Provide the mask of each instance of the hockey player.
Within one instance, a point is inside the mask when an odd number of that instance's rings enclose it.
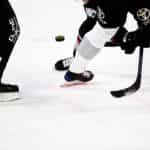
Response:
[[[106,42],[107,41],[115,34],[120,26],[123,26],[126,20],[127,13],[130,12],[134,17],[138,24],[138,28],[134,31],[130,32],[124,29],[124,32],[120,35],[122,35],[119,40],[120,40],[120,47],[128,54],[132,54],[138,46],[149,47],[150,39],[150,2],[146,0],[131,0],[133,1],[127,0],[122,0],[124,1],[116,0],[88,0],[87,4],[88,3],[90,3],[95,7],[97,14],[97,20],[98,22],[91,31],[88,32],[83,38],[80,44],[77,49],[76,55],[64,77],[66,81],[70,82],[71,81],[76,81],[74,80],[85,82],[92,80],[94,76],[92,72],[90,71],[86,71],[86,67],[89,62],[93,59],[104,46]]]
[[[1,0],[0,3],[0,16],[1,20],[0,27],[0,101],[11,100],[16,99],[18,95],[19,89],[17,85],[6,84],[2,83],[2,79],[4,71],[8,62],[9,58],[17,40],[20,33],[20,31],[17,19],[15,14],[10,4],[7,0]]]
[[[89,2],[85,1],[87,0],[82,0],[83,2],[84,9],[87,17],[85,21],[80,25],[77,38],[73,51],[73,56],[58,60],[55,64],[55,69],[58,71],[63,71],[69,69],[70,64],[71,64],[73,59],[75,56],[77,47],[78,47],[85,34],[91,30],[92,30],[95,25],[97,21],[97,10],[95,6],[91,1]],[[119,42],[120,36],[122,36],[123,33],[124,35],[124,30],[126,30],[122,27],[120,27],[115,35],[106,43],[105,42],[106,46],[118,46]]]

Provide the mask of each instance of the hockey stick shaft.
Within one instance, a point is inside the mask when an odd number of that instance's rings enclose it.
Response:
[[[137,79],[140,78],[140,82],[142,78],[142,72],[143,60],[143,56],[144,48],[142,47],[140,47],[139,58],[138,70]]]
[[[117,47],[121,45],[118,43],[112,43],[111,41],[107,41],[109,42],[106,42],[104,46],[107,47]]]

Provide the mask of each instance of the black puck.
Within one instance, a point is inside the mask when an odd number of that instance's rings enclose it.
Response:
[[[57,35],[56,37],[55,35],[55,40],[59,42],[62,41],[66,40],[64,39],[66,38],[62,35]]]

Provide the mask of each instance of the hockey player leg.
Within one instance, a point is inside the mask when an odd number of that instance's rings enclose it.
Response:
[[[117,30],[117,28],[113,29],[106,29],[102,27],[98,24],[94,27],[94,29],[93,30],[86,34],[79,46],[77,50],[77,53],[75,58],[74,58],[72,63],[69,69],[65,75],[65,80],[69,82],[72,81],[79,80],[77,81],[87,82],[93,79],[94,76],[92,72],[88,71],[86,71],[86,67],[91,60],[96,56],[101,49],[102,48],[104,47],[106,41],[108,41]]]
[[[17,40],[20,33],[20,31],[17,19],[13,10],[9,3],[6,1],[4,4],[4,6],[0,6],[2,8],[3,12],[3,14],[0,14],[2,19],[2,23],[0,25],[0,34],[1,32],[0,41],[0,101],[5,101],[14,100],[18,98],[19,87],[17,85],[5,84],[2,81],[3,74],[8,62],[10,56]]]

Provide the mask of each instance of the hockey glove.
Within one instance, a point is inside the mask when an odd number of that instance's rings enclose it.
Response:
[[[149,35],[150,36],[148,32],[145,31],[144,33],[142,30],[137,30],[135,31],[126,33],[123,39],[123,44],[122,42],[121,47],[125,52],[127,54],[132,54],[135,50],[137,46],[148,47],[150,47],[150,40],[148,39],[150,39]]]
[[[123,40],[121,46],[122,50],[124,50],[125,54],[132,54],[135,50],[138,45],[138,42],[136,36],[137,38],[137,32],[128,32],[124,35]]]

